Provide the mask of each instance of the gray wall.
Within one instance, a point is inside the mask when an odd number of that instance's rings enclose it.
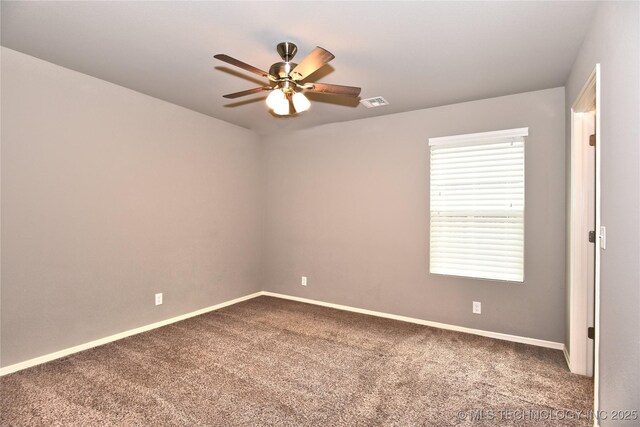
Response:
[[[596,12],[588,34],[576,60],[566,86],[566,102],[570,108],[597,63],[601,63],[601,221],[607,228],[607,249],[601,252],[600,406],[602,410],[640,409],[640,271],[640,64],[640,4],[636,2],[623,3],[601,3]],[[613,424],[609,419],[600,425]],[[571,138],[567,133],[567,145]]]
[[[1,366],[5,366],[259,291],[261,231],[260,206],[262,153],[256,136],[247,130],[2,47],[2,160],[2,233]],[[164,292],[164,305],[154,307],[154,292]]]
[[[565,296],[564,290],[565,216],[565,97],[563,88],[552,89],[324,126],[270,138],[265,141],[266,184],[265,290],[462,326],[560,342],[564,342]],[[525,283],[521,284],[429,275],[429,172],[428,138],[433,137],[513,128],[529,126],[530,135],[526,141]],[[473,300],[482,302],[482,315],[473,315],[471,308]],[[308,287],[301,287],[299,278],[308,275]]]

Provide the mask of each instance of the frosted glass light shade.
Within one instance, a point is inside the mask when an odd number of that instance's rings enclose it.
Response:
[[[267,105],[274,111],[278,109],[282,110],[283,105],[288,107],[288,102],[284,93],[281,89],[275,89],[269,95],[266,100]]]
[[[289,102],[285,97],[285,101],[281,103],[276,106],[276,108],[273,108],[273,112],[278,115],[287,115],[290,113]]]
[[[308,110],[310,107],[310,103],[309,101],[303,93],[299,92],[298,92],[293,95],[292,99],[295,111],[298,113]]]

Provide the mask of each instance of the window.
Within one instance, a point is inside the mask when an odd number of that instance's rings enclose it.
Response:
[[[524,166],[524,136],[528,136],[528,128],[516,129],[430,139],[430,273],[519,282],[524,281]]]

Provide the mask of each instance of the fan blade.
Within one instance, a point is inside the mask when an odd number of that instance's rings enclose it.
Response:
[[[257,68],[224,54],[218,54],[213,56],[214,58],[235,66],[236,66],[245,70],[261,76],[261,77],[265,77],[275,81],[277,78],[268,73]]]
[[[223,95],[223,97],[229,99],[233,99],[252,94],[264,91],[272,90],[273,88],[270,86],[263,86],[265,87],[260,87],[247,90],[229,94]]]
[[[308,55],[291,71],[290,75],[293,80],[299,81],[304,79],[335,58],[333,54],[326,50],[320,47],[317,47]]]
[[[306,89],[312,92],[325,93],[323,94],[341,95],[355,97],[359,96],[362,88],[356,87],[346,86],[330,84],[318,83],[311,83],[312,87]]]

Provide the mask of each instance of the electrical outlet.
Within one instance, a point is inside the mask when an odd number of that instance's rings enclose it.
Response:
[[[303,286],[307,286],[307,278],[306,276],[302,276],[301,279],[301,285]]]
[[[473,301],[472,310],[473,313],[476,314],[481,314],[481,302]]]
[[[163,304],[163,294],[161,293],[156,293],[155,296],[155,306]]]

